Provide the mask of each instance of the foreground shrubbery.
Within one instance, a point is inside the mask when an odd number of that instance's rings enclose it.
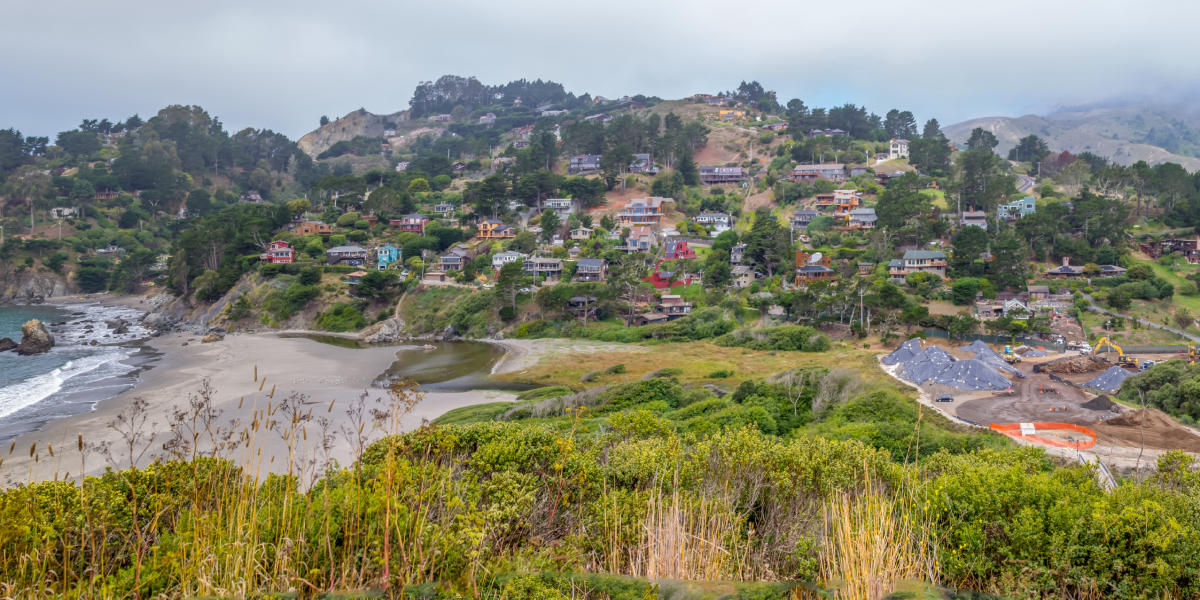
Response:
[[[1057,467],[1040,449],[992,446],[991,437],[952,431],[889,390],[864,390],[852,374],[811,370],[746,384],[722,399],[662,376],[578,397],[564,387],[526,393],[527,406],[542,405],[550,419],[428,427],[368,444],[363,433],[349,439],[359,458],[349,467],[297,458],[286,469],[291,475],[261,477],[222,459],[254,456],[258,435],[279,436],[296,457],[320,457],[330,434],[318,435],[301,402],[281,402],[276,420],[225,446],[218,456],[199,456],[186,437],[170,448],[178,458],[137,470],[110,471],[80,484],[43,482],[0,491],[0,558],[5,597],[242,597],[284,591],[308,598],[330,590],[405,589],[409,598],[711,598],[715,588],[733,598],[799,598],[818,586],[840,586],[850,597],[880,598],[908,581],[1029,598],[1184,598],[1200,594],[1200,478],[1184,453],[1167,453],[1156,477],[1106,493],[1094,481],[1088,466]],[[393,405],[357,406],[366,427],[382,434],[394,429],[411,398],[397,389]],[[648,581],[807,582],[806,585],[700,585],[709,595],[690,595],[684,583],[657,586]]]

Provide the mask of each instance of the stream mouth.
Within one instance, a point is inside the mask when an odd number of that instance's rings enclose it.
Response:
[[[492,367],[507,353],[504,348],[495,344],[467,341],[450,341],[431,344],[432,347],[407,348],[398,352],[396,361],[374,381],[375,385],[385,387],[398,380],[412,380],[428,391],[457,392],[485,390],[523,391],[539,387],[531,384],[498,381],[490,377]]]

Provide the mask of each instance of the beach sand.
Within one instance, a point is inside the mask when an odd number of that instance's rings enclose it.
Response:
[[[400,347],[342,348],[303,338],[282,338],[273,333],[229,335],[214,343],[201,343],[199,336],[182,333],[152,338],[147,344],[162,354],[133,389],[98,404],[93,412],[53,421],[40,430],[18,437],[11,448],[0,448],[0,482],[9,485],[29,481],[102,474],[106,467],[125,468],[133,462],[142,467],[157,458],[171,456],[163,445],[180,436],[203,455],[221,447],[220,453],[254,472],[299,473],[304,483],[333,463],[350,465],[363,443],[379,438],[394,427],[390,419],[373,420],[371,410],[387,410],[394,405],[387,390],[372,386],[372,381],[392,364]],[[459,393],[427,392],[398,422],[399,430],[410,430],[452,409],[481,403],[514,400],[515,393],[480,390]],[[189,412],[190,400],[198,396],[206,380],[211,387],[211,417],[206,424],[186,417],[187,426],[172,425],[178,411]],[[76,449],[81,435],[85,451]]]

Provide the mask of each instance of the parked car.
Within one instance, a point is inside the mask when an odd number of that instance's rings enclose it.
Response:
[[[936,397],[935,402],[953,402],[953,396],[950,394],[943,394]]]

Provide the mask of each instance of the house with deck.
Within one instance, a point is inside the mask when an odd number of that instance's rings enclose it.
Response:
[[[623,226],[650,225],[658,225],[664,216],[662,210],[663,199],[659,197],[649,197],[645,198],[632,200],[617,213],[617,220]]]
[[[935,250],[910,250],[905,252],[899,263],[893,260],[889,264],[889,274],[893,280],[903,281],[909,274],[919,272],[926,272],[936,275],[940,278],[945,278],[947,265],[947,257],[944,252]]]
[[[349,245],[345,246],[337,246],[326,250],[327,265],[361,266],[365,264],[368,256],[368,250],[363,247],[355,245]]]
[[[425,227],[429,224],[429,218],[419,213],[412,213],[399,219],[389,220],[389,225],[397,226],[401,232],[412,233],[423,235]]]
[[[649,252],[657,243],[657,237],[654,231],[651,227],[642,225],[632,227],[623,249],[629,252]]]
[[[575,201],[570,198],[552,198],[543,201],[543,210],[552,210],[555,214],[561,218],[567,217],[576,211]]]
[[[524,262],[524,272],[525,274],[545,279],[556,279],[561,276],[563,268],[563,263],[562,259],[547,257],[540,257],[537,256],[528,258]]]
[[[874,208],[857,208],[849,211],[846,221],[846,228],[850,230],[869,230],[874,228],[877,222],[877,216]]]
[[[295,225],[292,229],[292,233],[296,235],[326,235],[333,233],[333,227],[320,221],[311,221],[305,220]]]
[[[271,241],[264,253],[260,257],[260,261],[272,264],[289,264],[294,262],[294,249],[291,244],[285,241]]]
[[[653,175],[657,174],[659,170],[655,165],[650,154],[646,153],[636,153],[633,160],[628,170],[633,173]]]
[[[496,219],[484,219],[479,222],[478,226],[477,237],[484,240],[505,239],[509,239],[514,238],[516,234],[513,228]]]
[[[601,155],[597,154],[585,154],[573,156],[569,159],[568,166],[568,174],[575,175],[585,175],[599,172],[601,169]]]
[[[1165,255],[1176,253],[1185,259],[1190,264],[1200,264],[1200,240],[1192,239],[1171,238],[1162,240],[1146,241],[1138,243],[1139,249],[1155,259]]]
[[[701,213],[692,219],[695,223],[706,226],[712,234],[718,234],[727,231],[731,228],[733,221],[731,215],[721,212],[714,212],[706,211]]]
[[[493,269],[499,271],[504,265],[519,261],[523,264],[528,255],[512,250],[507,250],[493,255],[491,260]]]
[[[1033,196],[1026,196],[1021,199],[1008,203],[1000,204],[998,208],[999,214],[1008,221],[1014,221],[1033,214],[1036,212],[1036,198]]]
[[[817,210],[809,209],[801,209],[794,213],[790,220],[790,225],[792,230],[806,230],[813,220],[821,214]]]
[[[581,282],[600,282],[605,280],[607,265],[606,260],[597,258],[582,258],[577,261],[575,280]]]
[[[466,263],[473,259],[475,255],[469,246],[460,243],[452,246],[439,259],[438,267],[442,272],[460,271],[465,267]]]
[[[699,169],[701,184],[708,185],[739,183],[748,177],[740,166],[701,166]]]
[[[792,180],[797,182],[804,181],[810,182],[820,179],[824,179],[836,183],[843,183],[846,179],[846,174],[845,165],[841,163],[826,163],[820,164],[798,165],[794,167],[792,175]]]
[[[660,300],[658,307],[658,312],[667,316],[668,320],[674,320],[689,315],[693,307],[693,303],[685,301],[680,295],[663,295]]]

